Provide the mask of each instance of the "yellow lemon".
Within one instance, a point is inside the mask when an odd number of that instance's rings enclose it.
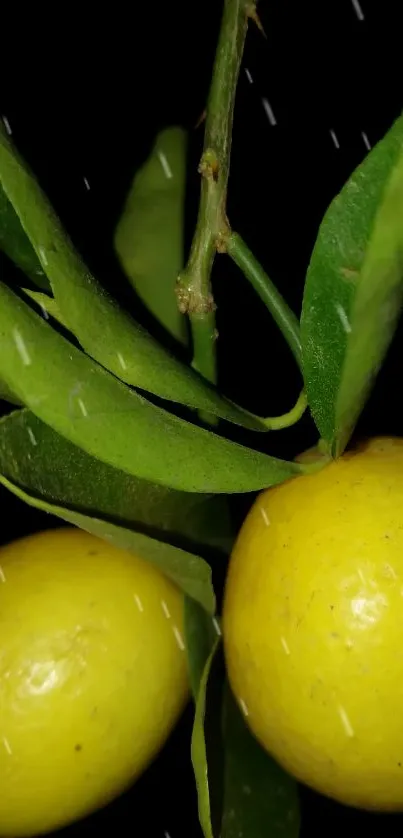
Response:
[[[310,475],[299,477],[259,495],[247,517],[234,547],[227,579],[223,612],[224,644],[230,683],[254,735],[285,769],[316,790],[343,803],[362,808],[378,810],[403,810],[403,439],[376,439]]]
[[[0,836],[26,836],[51,831],[85,815],[117,796],[142,772],[162,746],[183,709],[188,695],[188,681],[182,634],[183,597],[175,587],[146,561],[79,530],[65,528],[26,537],[0,549]]]

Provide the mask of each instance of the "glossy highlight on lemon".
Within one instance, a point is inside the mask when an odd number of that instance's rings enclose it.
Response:
[[[231,556],[224,599],[223,618],[224,648],[231,686],[255,738],[296,778],[325,795],[354,807],[383,811],[403,811],[403,439],[376,438],[325,466],[321,471],[293,479],[259,495],[244,523]]]
[[[183,596],[170,581],[142,559],[77,529],[62,528],[26,537],[0,548],[0,835],[16,837],[46,833],[78,819],[113,799],[138,777],[161,748],[185,706],[189,690],[182,632]]]

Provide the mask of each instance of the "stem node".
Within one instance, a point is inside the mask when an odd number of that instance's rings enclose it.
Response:
[[[228,236],[229,225],[226,219],[225,206],[230,163],[231,141],[235,95],[248,23],[248,17],[256,12],[256,4],[250,0],[225,0],[224,9],[207,108],[204,149],[199,168],[201,176],[201,193],[198,217],[187,266],[178,278],[177,285],[178,304],[181,312],[189,315],[193,341],[193,365],[210,381],[216,381],[214,302],[211,291],[210,277],[216,252],[225,252],[224,242]]]
[[[212,293],[210,292],[206,294],[201,291],[199,286],[195,284],[185,270],[178,276],[176,291],[179,309],[182,314],[202,316],[207,314],[211,315],[216,308]]]
[[[222,254],[227,253],[227,242],[230,235],[231,231],[229,224],[227,220],[225,220],[225,227],[217,234],[215,245],[217,253]]]
[[[199,165],[198,170],[202,177],[206,179],[211,181],[218,182],[219,170],[219,161],[216,154],[213,149],[207,149],[203,154]]]

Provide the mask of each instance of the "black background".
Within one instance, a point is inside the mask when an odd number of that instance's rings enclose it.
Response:
[[[126,287],[112,254],[112,232],[133,172],[146,156],[155,132],[167,124],[180,123],[190,130],[187,236],[189,243],[196,211],[199,186],[197,168],[203,133],[193,129],[205,105],[222,4],[218,0],[166,3],[109,4],[102,10],[62,3],[48,12],[35,8],[31,21],[19,7],[16,16],[3,19],[0,65],[0,109],[11,125],[15,142],[36,173],[75,242],[98,277],[151,328],[150,320]],[[360,0],[362,21],[352,0],[261,0],[260,13],[267,37],[250,27],[237,97],[228,210],[232,226],[240,231],[294,309],[299,315],[304,276],[321,217],[333,197],[366,153],[365,135],[371,146],[381,138],[401,111],[403,102],[398,2]],[[252,411],[275,415],[291,408],[301,384],[292,357],[261,303],[226,256],[217,258],[213,279],[217,310],[220,385],[226,393]],[[76,838],[104,831],[159,838],[200,836],[189,754],[191,713],[189,709],[161,756],[131,792],[99,814],[59,834]],[[400,394],[403,333],[401,325],[356,431],[357,435],[385,433],[403,435],[403,417]],[[349,810],[303,791],[303,836],[369,829],[376,835],[400,835],[403,823],[399,816],[370,815]],[[35,530],[58,524],[0,490],[2,516],[1,542]],[[289,458],[315,441],[313,425],[307,415],[296,429],[266,436],[261,449]],[[234,438],[256,445],[255,439],[233,429]],[[277,124],[270,124],[262,100],[269,102]],[[251,499],[239,500],[239,513]]]

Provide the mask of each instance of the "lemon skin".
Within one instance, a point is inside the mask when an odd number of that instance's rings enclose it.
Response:
[[[139,776],[163,745],[185,705],[189,689],[182,634],[183,597],[172,583],[145,561],[80,530],[64,528],[26,537],[0,549],[0,836],[27,836],[49,832],[84,816],[114,798]]]
[[[299,780],[327,796],[354,807],[383,811],[403,810],[403,440],[379,437],[324,467],[321,471],[297,478],[260,494],[242,526],[230,561],[223,606],[223,637],[229,681],[252,732],[276,760]]]

